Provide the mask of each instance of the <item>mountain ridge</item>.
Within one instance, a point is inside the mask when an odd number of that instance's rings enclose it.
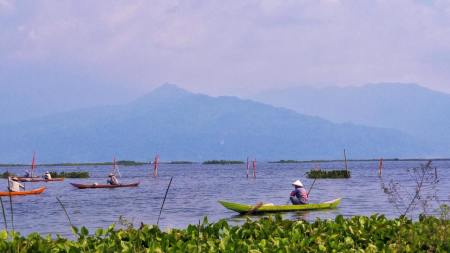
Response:
[[[214,97],[192,93],[172,85],[164,85],[128,104],[112,106],[105,106],[79,110],[47,116],[43,118],[0,127],[0,163],[8,163],[28,161],[30,153],[35,150],[40,154],[40,162],[84,162],[108,160],[114,155],[123,160],[147,160],[156,153],[170,160],[238,159],[250,155],[261,160],[294,159],[315,159],[338,158],[343,148],[347,148],[349,155],[354,158],[389,156],[402,157],[433,153],[432,148],[425,147],[410,136],[397,130],[369,127],[346,123],[336,124],[320,118],[300,114],[292,110],[230,96]]]
[[[291,109],[303,114],[314,115],[337,123],[348,122],[370,126],[396,129],[412,135],[416,138],[444,145],[450,141],[450,117],[448,113],[450,106],[450,94],[435,91],[416,84],[383,83],[381,84],[370,84],[359,87],[329,87],[319,88],[300,86],[288,89],[267,91],[256,96],[252,99],[276,106],[280,106]]]

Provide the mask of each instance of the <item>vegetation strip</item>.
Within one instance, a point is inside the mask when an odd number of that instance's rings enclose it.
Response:
[[[54,238],[33,233],[25,237],[15,232],[8,233],[4,230],[0,232],[0,252],[83,252],[87,251],[98,252],[300,252],[450,252],[450,224],[449,219],[423,216],[417,222],[404,217],[390,220],[383,216],[375,215],[369,217],[363,216],[357,216],[347,219],[342,216],[338,216],[333,220],[317,220],[313,222],[284,220],[279,216],[264,218],[257,221],[248,220],[243,225],[231,226],[224,219],[215,223],[209,223],[205,218],[202,224],[190,225],[184,229],[172,229],[164,232],[154,225],[142,225],[137,229],[131,225],[117,230],[113,225],[106,229],[99,229],[92,235],[84,226],[80,229],[74,227],[73,231],[76,235],[76,239],[71,240],[58,236]]]
[[[207,160],[209,161],[204,161],[203,164],[219,164],[223,165],[230,164],[244,164],[244,162],[243,161],[233,160]]]
[[[327,170],[315,169],[305,173],[308,178],[320,179],[327,178],[333,178],[331,179],[340,178],[349,178],[352,176],[351,175],[350,171],[346,170]]]
[[[17,176],[17,175],[8,171],[7,171],[3,173],[1,175],[0,173],[0,178],[6,178],[13,177]]]
[[[89,172],[84,171],[74,172],[59,172],[59,173],[55,171],[51,171],[50,173],[53,179],[54,178],[88,178],[90,177]]]

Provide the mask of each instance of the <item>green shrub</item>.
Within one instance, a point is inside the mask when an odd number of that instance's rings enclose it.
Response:
[[[77,239],[71,240],[58,236],[55,238],[43,237],[36,233],[24,237],[17,233],[0,232],[0,252],[301,252],[450,252],[450,225],[449,220],[444,220],[433,217],[423,217],[418,221],[412,221],[404,217],[390,220],[382,216],[374,215],[369,217],[363,216],[357,216],[347,219],[342,216],[338,216],[333,220],[317,220],[313,222],[283,220],[280,216],[265,218],[255,221],[247,220],[245,224],[234,226],[230,225],[224,220],[209,224],[205,218],[203,224],[191,225],[184,229],[173,229],[163,232],[156,226],[143,225],[139,228],[128,227],[116,230],[113,225],[106,229],[100,229],[91,235],[86,228],[72,228]]]
[[[294,160],[281,160],[277,161],[272,163],[300,163],[300,161]]]
[[[84,171],[74,172],[64,172],[64,171],[59,173],[55,171],[51,171],[50,173],[53,179],[54,178],[88,178],[90,177],[89,172]]]
[[[7,171],[3,173],[2,173],[0,177],[3,178],[13,177],[17,176],[17,175],[8,171]]]
[[[145,164],[146,163],[133,161],[127,160],[119,160],[121,161],[117,161],[117,165],[128,166],[137,166]]]
[[[173,161],[169,162],[169,164],[192,164],[195,162],[189,161]]]
[[[351,175],[350,171],[346,170],[329,170],[313,169],[315,170],[311,170],[305,174],[309,178],[349,178],[352,176]]]

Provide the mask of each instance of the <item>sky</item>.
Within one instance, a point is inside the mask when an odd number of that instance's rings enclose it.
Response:
[[[347,86],[381,82],[399,82],[416,83],[433,89],[450,93],[450,1],[444,0],[244,0],[233,1],[213,0],[154,1],[128,0],[124,1],[56,0],[0,0],[0,93],[9,94],[11,99],[31,99],[46,96],[64,97],[59,103],[85,103],[127,100],[145,93],[166,82],[173,83],[192,91],[216,95],[224,94],[246,96],[263,90],[301,85],[334,85]]]

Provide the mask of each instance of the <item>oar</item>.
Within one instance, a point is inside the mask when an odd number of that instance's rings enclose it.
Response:
[[[255,206],[246,213],[249,214],[249,215],[255,213],[259,208],[263,206],[263,202],[257,202]]]

